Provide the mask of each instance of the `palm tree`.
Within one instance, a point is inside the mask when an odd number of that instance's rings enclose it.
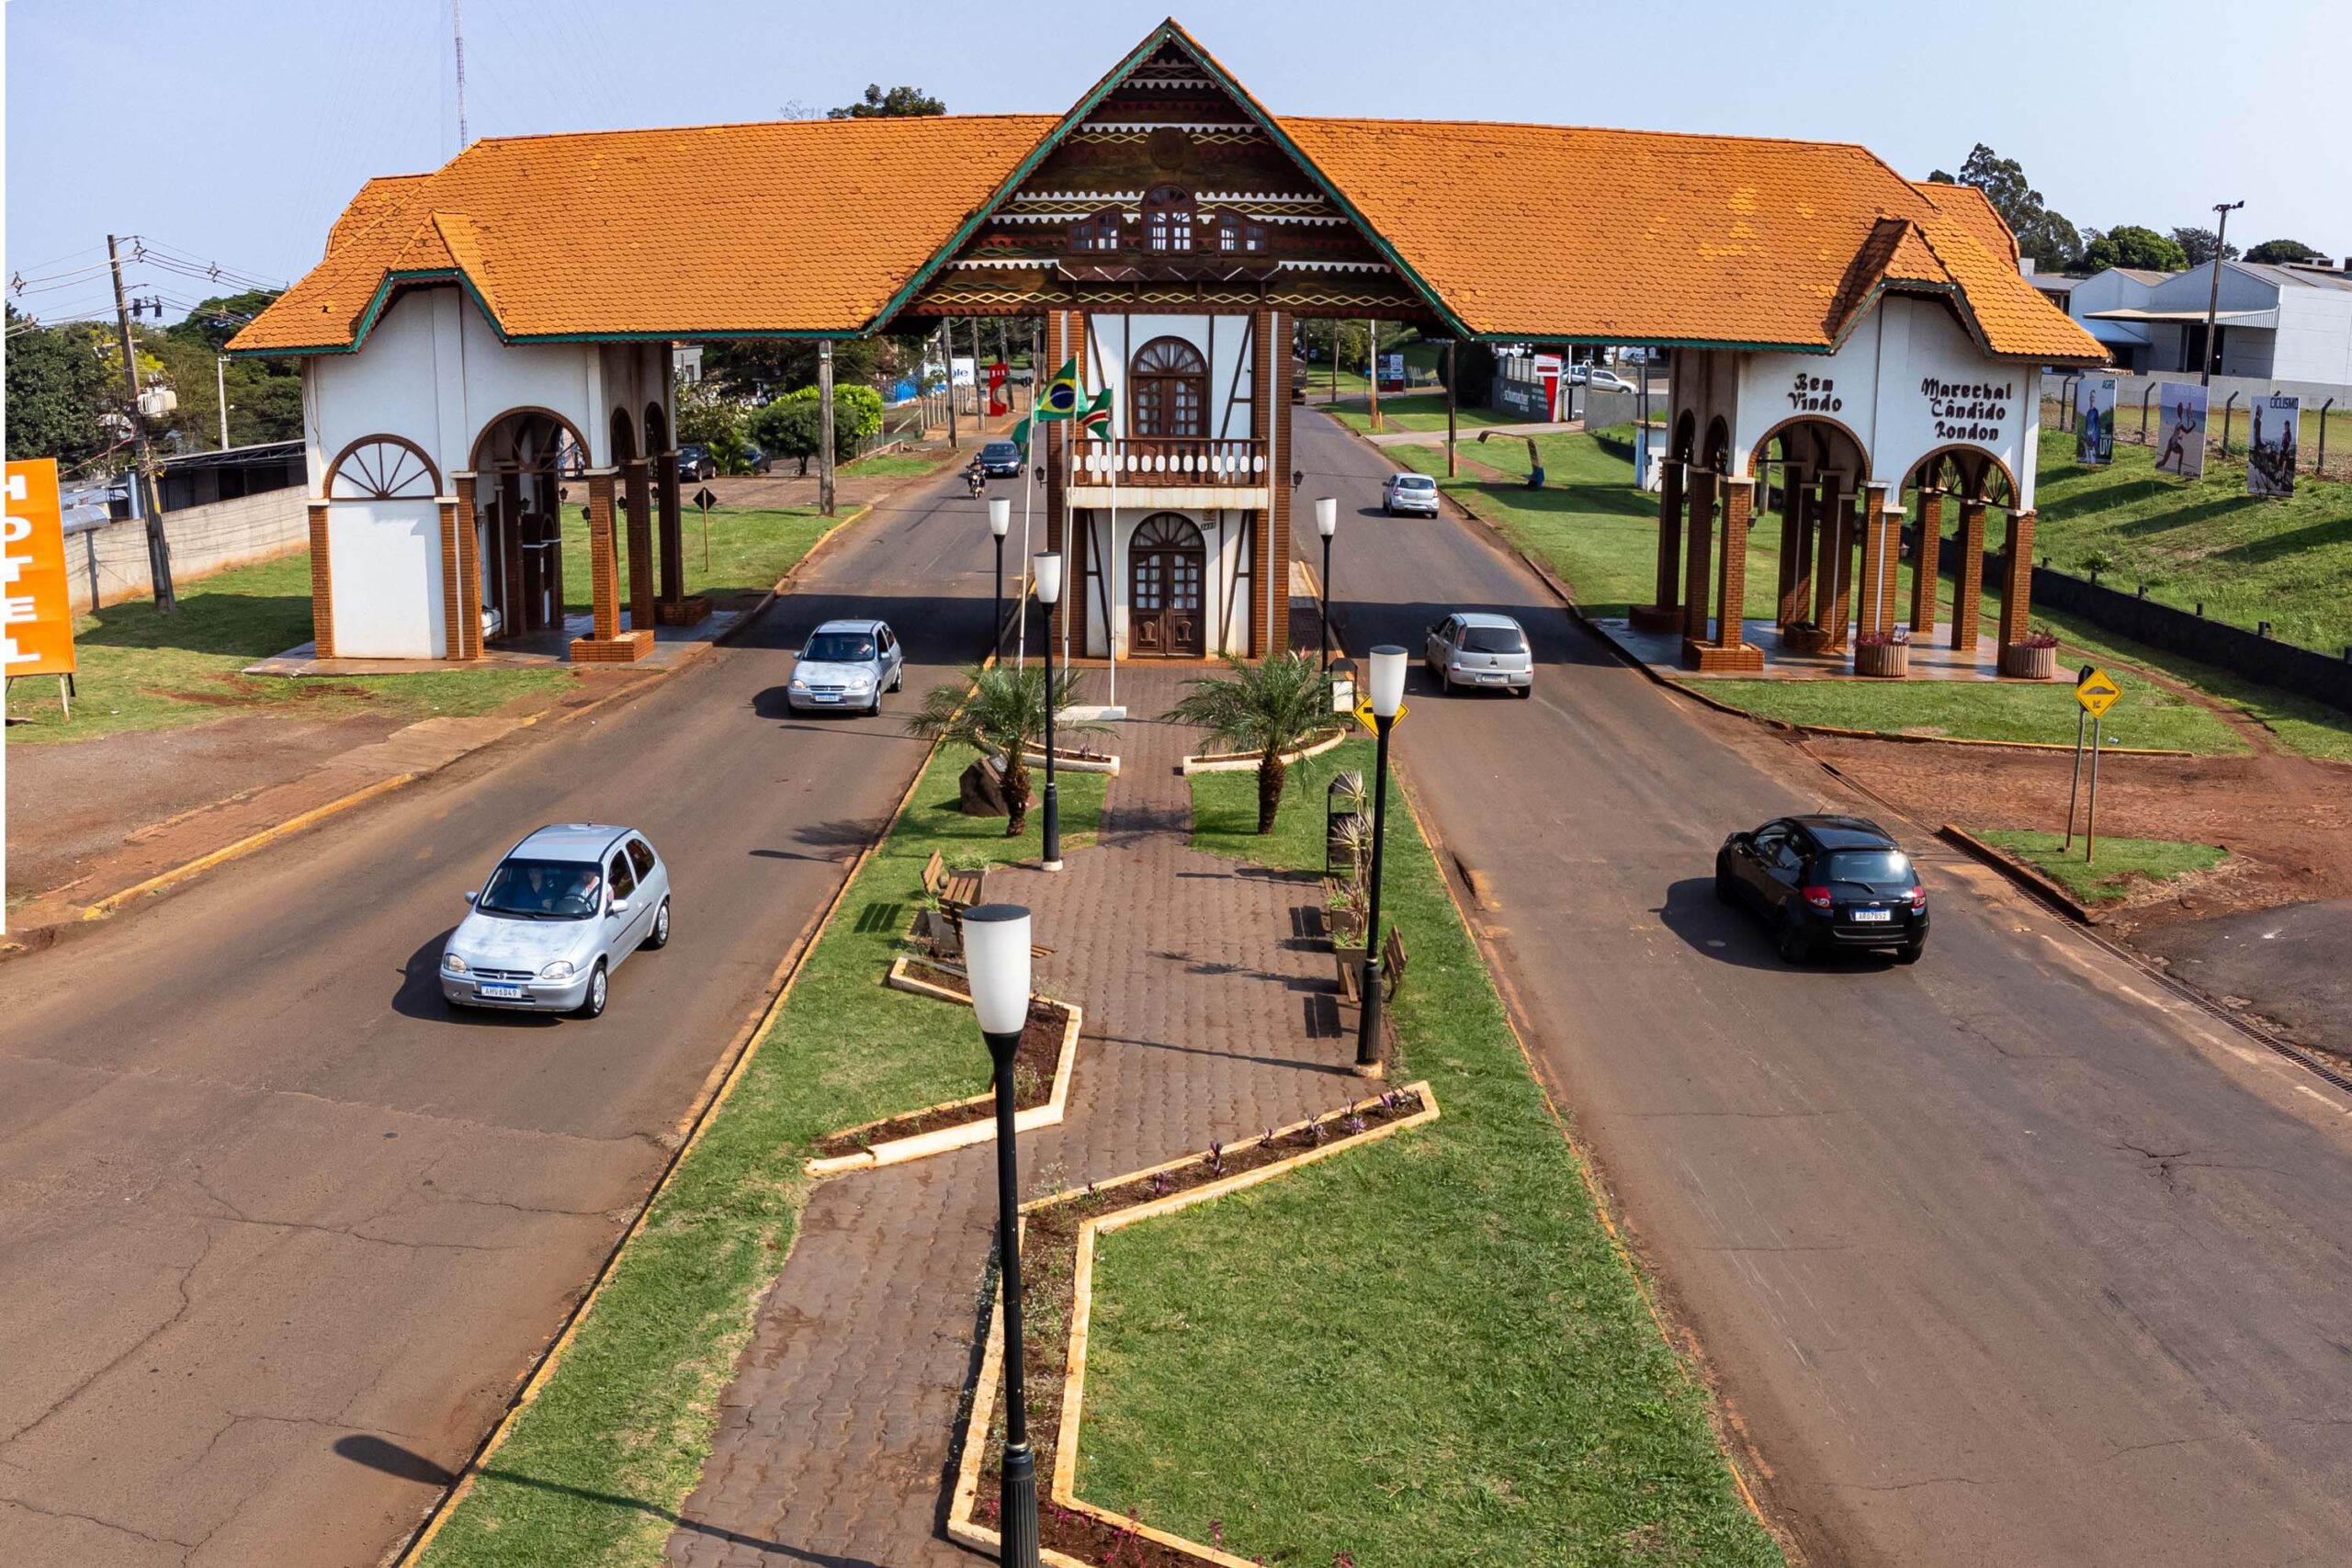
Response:
[[[934,686],[925,696],[920,708],[905,722],[908,731],[921,738],[966,745],[988,758],[1001,759],[1010,818],[1006,837],[1018,837],[1024,831],[1032,794],[1024,752],[1042,741],[1046,717],[1046,683],[1042,667],[1017,670],[1003,665],[967,667],[960,681]],[[1057,681],[1057,728],[1063,733],[1100,733],[1104,726],[1072,722],[1058,716],[1072,704],[1079,677],[1065,671]]]
[[[1254,666],[1233,655],[1226,655],[1228,675],[1189,680],[1191,690],[1165,717],[1208,730],[1212,743],[1259,753],[1259,834],[1273,830],[1287,767],[1283,754],[1298,749],[1332,722],[1331,681],[1313,657],[1294,651],[1272,657]]]

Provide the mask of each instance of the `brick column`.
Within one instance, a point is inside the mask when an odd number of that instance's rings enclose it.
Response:
[[[437,501],[440,540],[441,587],[445,626],[443,657],[452,661],[465,658],[460,586],[463,573],[459,547],[458,506],[455,498]]]
[[[1998,621],[1999,638],[2005,664],[2010,649],[2024,638],[2030,627],[2030,579],[2036,515],[2032,511],[2011,512],[2003,553],[2003,600]]]
[[[620,632],[617,571],[613,527],[614,516],[615,479],[610,469],[589,475],[588,520],[594,639],[603,643],[616,638]]]
[[[1801,464],[1783,462],[1781,470],[1781,506],[1775,602],[1775,623],[1784,627],[1792,617],[1789,613],[1793,583],[1801,566],[1796,545],[1802,520],[1804,472]]]
[[[1955,608],[1950,645],[1955,651],[1973,652],[1978,646],[1985,531],[1985,502],[1980,498],[1962,498],[1960,508],[1958,566],[1955,589]]]
[[[334,615],[327,503],[314,501],[308,505],[308,524],[310,542],[310,568],[315,651],[319,658],[334,658]]]
[[[1634,625],[1650,629],[1679,631],[1682,626],[1681,592],[1683,515],[1685,505],[1685,463],[1668,457],[1661,462],[1661,483],[1653,602],[1648,605],[1634,607],[1631,617]]]
[[[1290,563],[1293,558],[1292,514],[1293,491],[1287,477],[1296,465],[1294,453],[1290,378],[1292,361],[1284,319],[1277,311],[1258,311],[1252,340],[1265,344],[1270,371],[1267,399],[1272,438],[1266,446],[1270,512],[1269,552],[1276,574],[1271,604],[1272,617],[1265,650],[1270,655],[1283,652],[1290,647]]]
[[[1834,547],[1826,566],[1832,592],[1829,614],[1825,624],[1830,635],[1829,648],[1843,650],[1850,635],[1855,546],[1860,528],[1860,496],[1851,492],[1843,494],[1826,522],[1825,533],[1834,533]]]
[[[1941,491],[1924,488],[1917,492],[1918,521],[1909,624],[1914,642],[1923,643],[1933,635],[1936,619],[1941,538]]]
[[[474,660],[482,656],[481,593],[481,555],[475,503],[476,480],[473,474],[454,475],[456,525],[459,561],[458,613],[461,619],[460,659]]]
[[[1814,571],[1815,535],[1819,506],[1817,476],[1807,475],[1804,483],[1792,487],[1786,502],[1792,519],[1788,546],[1784,588],[1779,608],[1779,623],[1782,629],[1810,617]]]
[[[1267,457],[1267,469],[1262,478],[1271,498],[1283,488],[1283,477],[1275,471],[1274,361],[1288,355],[1273,339],[1272,312],[1260,310],[1251,315],[1251,368],[1250,435]],[[1250,547],[1251,577],[1249,596],[1249,657],[1263,659],[1276,651],[1268,609],[1268,593],[1287,599],[1286,565],[1273,554],[1273,518],[1272,506],[1251,513]],[[1273,581],[1276,572],[1285,574],[1280,583]]]
[[[1751,477],[1723,479],[1724,498],[1714,647],[1724,649],[1737,649],[1743,645],[1747,542],[1757,481]]]
[[[685,597],[678,455],[673,449],[655,456],[660,579],[658,598],[664,604],[677,606]]]
[[[1872,481],[1864,486],[1860,576],[1857,588],[1856,607],[1860,636],[1871,636],[1890,630],[1894,618],[1895,580],[1888,536],[1887,487],[1883,481]]]
[[[1685,567],[1682,601],[1682,634],[1687,643],[1703,643],[1709,639],[1709,578],[1713,563],[1714,508],[1719,479],[1714,472],[1692,465],[1688,475],[1688,515],[1685,544]]]
[[[1813,573],[1813,622],[1822,636],[1825,647],[1842,640],[1842,631],[1833,631],[1838,609],[1839,573],[1838,558],[1847,500],[1846,475],[1835,471],[1823,474],[1819,493],[1812,509],[1815,536],[1815,564]]]
[[[631,630],[650,630],[655,625],[651,489],[648,458],[631,458],[624,467],[627,502],[628,581]]]

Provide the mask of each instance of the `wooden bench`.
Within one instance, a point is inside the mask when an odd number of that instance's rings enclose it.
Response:
[[[1382,992],[1385,1002],[1394,1000],[1408,969],[1408,955],[1399,928],[1392,925],[1382,946]],[[1361,983],[1361,962],[1340,962],[1338,970],[1342,997],[1351,1003],[1358,1000]]]
[[[985,869],[957,870],[946,867],[941,852],[934,850],[926,862],[922,875],[922,892],[937,899],[943,908],[954,912],[984,901]]]

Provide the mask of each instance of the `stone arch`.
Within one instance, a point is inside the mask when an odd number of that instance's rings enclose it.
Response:
[[[1805,435],[1813,449],[1802,455],[1802,459],[1814,468],[1831,466],[1833,457],[1851,457],[1850,466],[1852,483],[1857,486],[1870,479],[1871,460],[1868,447],[1849,425],[1827,415],[1809,413],[1793,416],[1768,429],[1748,449],[1748,468],[1752,473],[1776,439],[1783,443],[1783,460],[1799,460],[1800,455],[1787,449],[1788,439],[1794,434]],[[1831,434],[1843,441],[1851,451],[1842,454],[1831,451]]]
[[[1935,483],[1949,476],[1961,481],[1951,488],[1963,495],[2005,507],[2013,507],[2019,492],[2014,473],[1998,456],[1979,446],[1953,443],[1933,450],[1910,467],[1904,479],[1905,488],[1915,488],[1923,482]],[[2007,499],[1996,494],[1995,479]]]
[[[1718,414],[1709,424],[1702,459],[1702,466],[1718,474],[1731,474],[1732,455],[1730,428],[1726,420]]]
[[[485,473],[503,465],[510,468],[521,465],[520,438],[525,434],[544,434],[532,429],[532,421],[542,421],[553,427],[558,436],[556,461],[543,463],[536,446],[530,467],[575,470],[586,467],[590,448],[584,435],[566,416],[538,405],[520,405],[503,412],[482,424],[469,457],[469,468]],[[562,457],[566,444],[574,457]]]
[[[672,444],[668,430],[667,422],[661,405],[657,402],[649,402],[643,417],[643,426],[647,454],[650,456],[671,451]]]
[[[619,468],[638,457],[635,444],[633,424],[627,409],[616,407],[612,412],[610,422],[611,448],[607,467]]]
[[[1676,420],[1670,453],[1675,462],[1688,463],[1695,457],[1696,421],[1694,412],[1685,409]]]
[[[381,433],[358,437],[347,445],[328,466],[321,489],[322,498],[329,500],[370,499],[430,499],[442,493],[441,473],[422,446],[403,436]],[[347,481],[350,493],[337,494],[338,481]],[[413,488],[420,478],[428,487],[421,492]]]

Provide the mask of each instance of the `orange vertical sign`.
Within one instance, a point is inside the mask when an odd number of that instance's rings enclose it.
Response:
[[[5,533],[0,533],[0,671],[9,677],[71,672],[76,670],[57,468],[54,458],[6,462]]]

